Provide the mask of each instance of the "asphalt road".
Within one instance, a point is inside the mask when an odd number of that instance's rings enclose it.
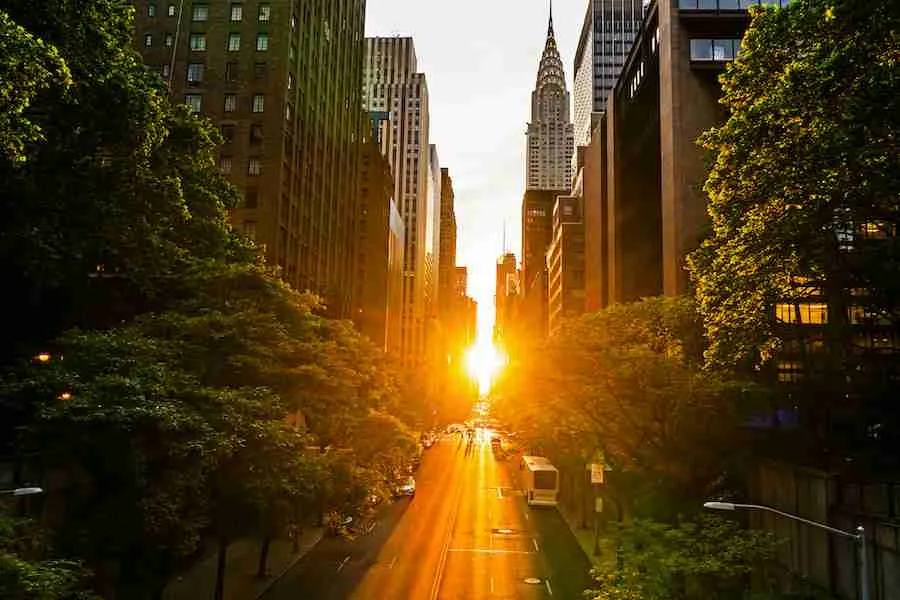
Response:
[[[469,452],[453,438],[438,443],[426,454],[417,476],[416,497],[402,500],[386,508],[373,532],[353,540],[325,539],[268,591],[263,600],[429,600],[548,599],[581,600],[583,590],[590,586],[587,561],[559,514],[553,509],[527,507],[515,483],[516,465],[495,459],[488,444],[475,444]]]

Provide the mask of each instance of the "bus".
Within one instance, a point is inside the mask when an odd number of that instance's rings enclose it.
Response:
[[[526,456],[521,457],[520,466],[521,486],[529,506],[556,506],[559,487],[559,480],[558,471],[547,458],[538,456]]]

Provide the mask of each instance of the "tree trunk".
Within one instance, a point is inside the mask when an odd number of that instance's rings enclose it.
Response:
[[[267,565],[271,541],[271,537],[267,535],[262,541],[261,544],[256,578],[262,579],[266,577],[267,569]]]
[[[227,540],[221,538],[219,542],[217,565],[216,582],[214,596],[214,600],[224,600],[224,579],[226,567],[228,544]]]

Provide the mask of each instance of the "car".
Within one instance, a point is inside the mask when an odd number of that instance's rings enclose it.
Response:
[[[409,496],[411,497],[415,495],[416,487],[416,483],[415,478],[411,476],[400,478],[394,494],[398,496]]]

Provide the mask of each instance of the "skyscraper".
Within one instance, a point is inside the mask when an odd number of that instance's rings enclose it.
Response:
[[[193,111],[204,115],[220,126],[224,141],[219,160],[220,169],[243,194],[243,204],[231,214],[234,226],[259,242],[268,261],[279,268],[282,277],[296,289],[316,292],[324,298],[332,316],[349,317],[353,303],[358,173],[361,131],[369,125],[360,110],[365,0],[309,0],[300,4],[286,0],[266,0],[251,4],[218,2],[136,0],[135,39],[145,62],[168,82],[173,99],[187,103]]]
[[[454,206],[455,199],[452,180],[448,168],[441,168],[441,201],[440,236],[439,243],[440,247],[438,277],[438,290],[439,312],[442,320],[447,321],[453,305],[454,291],[454,270],[456,265],[457,229]]]
[[[528,125],[527,132],[526,190],[559,190],[568,191],[572,180],[572,160],[574,149],[574,135],[569,110],[569,94],[566,87],[564,70],[554,35],[552,13],[548,25],[547,37],[538,72],[535,89],[532,94],[531,111],[531,121]]]
[[[362,83],[365,108],[370,111],[383,111],[391,113],[391,134],[382,145],[382,151],[389,161],[394,177],[394,196],[405,225],[405,242],[403,296],[403,311],[401,329],[401,352],[404,364],[409,366],[421,363],[424,358],[426,308],[425,303],[426,245],[428,233],[428,181],[430,170],[428,93],[425,75],[416,72],[417,62],[412,38],[366,38],[366,50]]]
[[[439,276],[440,246],[440,226],[442,191],[442,178],[440,164],[436,146],[432,143],[429,147],[429,161],[426,221],[425,249],[426,253],[425,276],[425,300],[426,320],[436,319],[439,307]],[[426,331],[426,344],[428,333],[432,328],[428,327]]]
[[[614,88],[641,23],[642,13],[642,0],[588,0],[587,10],[575,56],[573,93],[574,99],[574,130],[576,146],[588,146],[591,141],[591,133],[595,127],[597,115],[605,110],[607,100]]]

